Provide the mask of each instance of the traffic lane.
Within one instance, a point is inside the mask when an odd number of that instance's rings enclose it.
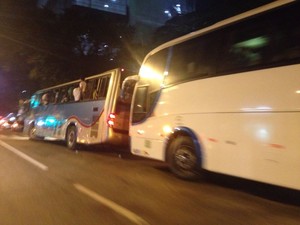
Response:
[[[68,150],[62,145],[50,142],[27,142],[20,145],[32,145],[30,152],[38,157],[44,158],[51,169],[51,173],[55,174],[65,180],[70,180],[70,183],[79,184],[115,202],[143,218],[151,224],[217,224],[221,223],[232,224],[298,224],[300,217],[300,211],[299,207],[269,200],[260,196],[258,197],[252,194],[246,193],[240,189],[229,188],[225,185],[207,180],[193,183],[184,181],[177,179],[160,163],[149,160],[133,158],[127,154],[123,154],[123,157],[119,157],[119,152],[99,151],[91,151],[87,149],[83,149],[77,153]],[[40,145],[44,146],[42,150],[37,150]]]
[[[12,224],[66,224],[143,224],[133,222],[125,216],[121,214],[117,211],[88,197],[77,190],[72,182],[54,173],[39,168],[0,145],[0,175],[1,179],[0,188],[0,212],[1,224],[9,225]]]

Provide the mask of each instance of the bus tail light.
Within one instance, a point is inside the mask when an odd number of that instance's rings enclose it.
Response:
[[[116,117],[114,113],[110,113],[108,117],[107,122],[108,126],[112,128],[113,127],[115,123],[115,119]]]

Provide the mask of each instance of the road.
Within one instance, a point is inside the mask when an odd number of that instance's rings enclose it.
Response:
[[[299,192],[215,174],[206,174],[204,178],[195,182],[188,182],[176,178],[163,163],[133,156],[128,151],[107,147],[82,147],[76,151],[68,150],[62,143],[50,141],[30,141],[16,133],[2,132],[0,134],[0,225],[128,225],[220,225],[300,225],[300,196]]]

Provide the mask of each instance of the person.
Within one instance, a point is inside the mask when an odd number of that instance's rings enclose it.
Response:
[[[58,99],[59,101],[59,90],[55,90],[54,93],[55,98],[54,101],[55,104],[59,102]]]
[[[66,90],[64,88],[62,91],[62,96],[61,103],[65,103],[69,101],[68,96],[68,94]]]
[[[65,103],[68,102],[68,98],[66,93],[64,93],[61,100],[61,103]]]
[[[81,98],[81,89],[79,85],[78,87],[74,88],[73,91],[74,100],[77,101],[79,101]]]
[[[42,95],[42,104],[44,105],[48,105],[49,101],[49,95],[50,94],[46,93]]]
[[[87,85],[84,77],[81,77],[80,80],[79,86],[81,90],[81,94],[80,98],[82,101],[85,95],[86,87],[86,85]]]
[[[98,98],[98,95],[97,90],[94,90],[93,93],[92,99],[95,100],[99,99]]]

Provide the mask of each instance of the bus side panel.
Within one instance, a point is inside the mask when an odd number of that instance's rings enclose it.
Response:
[[[275,184],[284,186],[287,185],[293,188],[299,188],[300,182],[299,178],[300,164],[299,165],[300,155],[298,150],[300,143],[297,137],[300,131],[298,124],[300,121],[300,113],[268,113],[227,113],[196,115],[191,115],[186,118],[186,125],[194,128],[201,138],[204,151],[204,167],[208,170],[232,175]]]
[[[62,104],[51,104],[44,106],[39,106],[43,108],[35,117],[37,131],[36,132],[37,136],[48,137],[52,137],[60,140],[64,140],[65,138],[67,128],[70,123],[74,123],[77,127],[78,133],[78,141],[82,143],[99,143],[99,131],[94,129],[95,125],[99,123],[98,121],[103,111],[104,104],[105,100],[98,100],[100,101],[77,102]]]

